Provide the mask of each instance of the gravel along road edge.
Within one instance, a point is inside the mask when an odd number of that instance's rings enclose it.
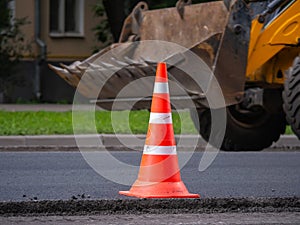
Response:
[[[300,197],[291,197],[289,198],[221,198],[199,199],[147,199],[99,200],[82,200],[76,201],[72,200],[64,201],[60,200],[56,201],[34,201],[12,202],[0,202],[0,217],[25,216],[60,216],[58,215],[69,216],[98,215],[119,214],[117,215],[132,214],[183,214],[216,213],[265,213],[300,212]]]

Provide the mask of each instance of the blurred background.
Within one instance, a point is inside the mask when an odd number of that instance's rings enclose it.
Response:
[[[75,90],[48,68],[48,63],[55,65],[62,63],[67,65],[77,60],[82,60],[112,43],[117,42],[121,31],[123,22],[130,13],[139,0],[35,0],[0,0],[0,103],[72,103]],[[147,0],[150,9],[155,9],[167,7],[175,7],[177,0]],[[82,97],[82,103],[88,102],[88,99]],[[193,0],[193,3],[205,2]]]

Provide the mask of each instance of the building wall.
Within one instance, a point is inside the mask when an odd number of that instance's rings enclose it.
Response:
[[[93,31],[92,30],[97,24],[101,22],[99,18],[95,17],[92,8],[97,2],[97,0],[84,0],[84,33],[83,37],[51,37],[49,33],[49,28],[50,20],[49,22],[50,12],[50,0],[41,0],[41,38],[47,45],[48,54],[47,55],[48,60],[51,61],[69,60],[71,61],[79,59],[83,59],[90,56],[93,52],[93,48],[97,45],[99,46],[99,43],[96,43],[96,39]],[[30,21],[30,24],[24,26],[23,29],[27,39],[34,42],[34,28],[35,24],[34,17],[34,0],[15,0],[16,17],[18,18],[27,17],[28,21]],[[35,44],[33,44],[34,50],[37,55],[37,50]]]
[[[99,46],[100,44],[96,42],[96,38],[92,30],[97,24],[101,22],[99,18],[95,17],[92,8],[97,2],[97,0],[84,0],[84,32],[82,37],[51,37],[49,31],[50,4],[50,0],[41,0],[41,40],[45,42],[47,46],[47,61],[41,63],[40,85],[41,91],[41,101],[48,102],[54,102],[67,101],[71,103],[75,92],[75,90],[48,68],[47,64],[50,63],[56,65],[61,62],[69,64],[76,60],[83,60],[91,55],[95,46]],[[39,49],[34,40],[35,32],[35,0],[15,0],[15,14],[16,18],[22,18],[26,17],[30,23],[22,27],[26,39],[32,43],[32,54],[25,55],[23,62],[19,66],[17,74],[26,79],[26,85],[19,87],[15,87],[10,99],[14,102],[18,100],[25,101],[29,101],[35,98],[34,90],[35,82],[35,68],[36,58],[39,54]],[[82,98],[84,102],[88,99]]]
[[[32,50],[33,50],[32,54],[36,55],[36,46],[34,42],[34,28],[35,24],[34,17],[34,0],[15,0],[15,14],[16,18],[26,18],[29,23],[23,26],[22,25],[22,30],[25,35],[26,40],[30,42],[31,42]],[[28,56],[29,55],[25,56],[28,57]]]
[[[51,37],[49,34],[49,4],[50,0],[43,0],[42,9],[42,25],[43,23],[42,32],[42,39],[47,43],[48,51],[48,58],[50,61],[61,60],[73,60],[87,58],[92,54],[93,48],[96,44],[96,39],[92,29],[100,22],[99,18],[94,17],[92,10],[92,6],[96,4],[97,0],[84,0],[84,37]]]

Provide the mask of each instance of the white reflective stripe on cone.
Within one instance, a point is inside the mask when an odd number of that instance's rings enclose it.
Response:
[[[176,152],[176,146],[151,146],[145,145],[144,148],[143,154],[156,155],[174,155],[178,154]]]
[[[167,82],[155,82],[154,89],[153,93],[169,93],[169,87]]]
[[[149,123],[156,124],[172,124],[172,114],[170,113],[155,113],[151,112],[150,115]]]

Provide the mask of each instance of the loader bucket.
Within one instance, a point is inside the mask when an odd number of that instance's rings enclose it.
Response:
[[[247,10],[242,0],[237,0],[229,12],[222,1],[189,5],[180,0],[176,7],[149,11],[146,3],[140,2],[125,21],[120,38],[119,43],[114,44],[85,60],[81,62],[75,62],[69,66],[63,65],[59,67],[50,66],[54,71],[82,94],[96,102],[98,106],[111,110],[114,101],[114,110],[137,109],[150,108],[151,97],[146,97],[151,95],[153,87],[153,79],[144,80],[141,85],[134,86],[122,96],[122,101],[116,104],[115,98],[122,89],[135,80],[146,77],[155,77],[155,60],[159,50],[142,44],[138,44],[138,41],[156,40],[174,43],[183,47],[177,49],[176,53],[166,54],[166,59],[158,59],[170,62],[178,59],[178,55],[184,63],[192,63],[187,61],[188,50],[192,51],[205,62],[205,66],[214,72],[221,86],[225,96],[226,104],[230,105],[236,103],[236,96],[242,94],[244,86],[244,76],[246,65],[250,24],[251,20],[247,17],[240,23],[242,27],[238,36],[232,26],[237,22],[232,19]],[[188,93],[193,99],[197,106],[207,105],[205,98],[205,90],[195,84],[194,80],[174,65],[168,70],[178,85],[171,83],[171,96],[175,96],[176,101],[176,108],[189,108],[190,104],[186,102],[182,92]],[[224,66],[232,62],[240,64],[237,72],[232,71],[232,67],[227,70]],[[208,83],[207,77],[203,77],[204,82]],[[106,71],[114,71],[113,75]],[[106,53],[110,56],[105,58]],[[242,55],[238,59],[237,55]],[[135,102],[133,106],[130,102]],[[201,76],[201,70],[198,75]],[[84,75],[85,79],[81,80]]]
[[[211,2],[184,6],[182,10],[177,7],[154,10],[147,10],[147,4],[142,2],[135,7],[131,15],[125,21],[119,42],[125,42],[129,39],[140,40],[161,40],[176,43],[188,49],[205,40],[217,33],[223,33],[225,28],[228,11],[222,1]]]

